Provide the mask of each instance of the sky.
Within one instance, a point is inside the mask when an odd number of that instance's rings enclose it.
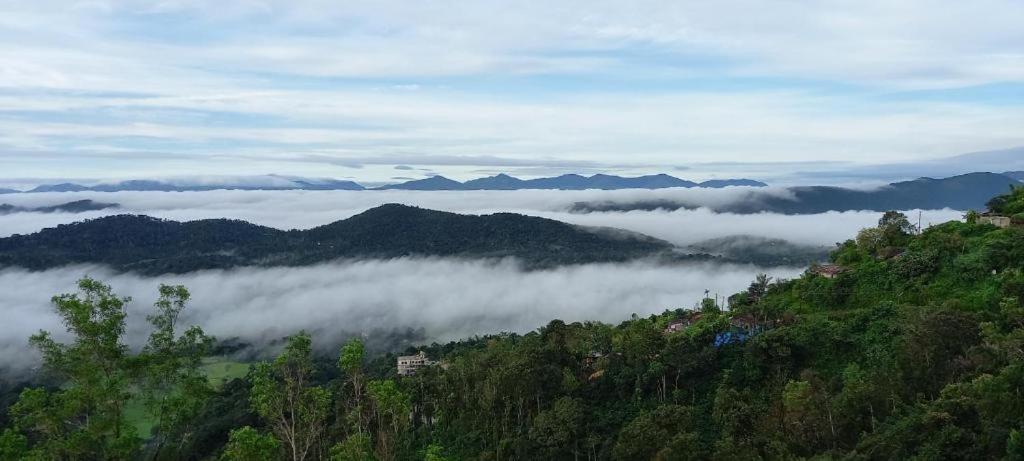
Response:
[[[1024,146],[1024,1],[961,1],[948,0],[762,1],[454,1],[60,1],[0,1],[0,175],[9,178],[129,178],[200,174],[211,175],[286,174],[389,182],[438,174],[463,179],[504,172],[526,177],[562,173],[668,173],[693,178],[923,162],[963,153]]]

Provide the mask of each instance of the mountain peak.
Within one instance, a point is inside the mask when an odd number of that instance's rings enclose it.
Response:
[[[460,190],[464,189],[463,184],[440,175],[436,175],[426,178],[417,180],[413,180],[402,183],[383,186],[378,188],[380,190]]]

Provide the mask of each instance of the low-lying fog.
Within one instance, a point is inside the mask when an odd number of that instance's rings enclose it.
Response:
[[[736,187],[724,189],[701,189],[552,191],[548,190],[488,191],[260,191],[65,193],[15,194],[0,196],[0,202],[29,207],[47,206],[82,199],[118,203],[122,208],[76,214],[64,213],[16,213],[0,216],[0,236],[34,232],[46,227],[112,214],[127,213],[144,214],[178,220],[210,218],[235,218],[282,229],[314,227],[348,217],[384,203],[400,203],[453,212],[480,214],[507,211],[546,217],[583,225],[616,227],[643,233],[683,246],[711,238],[740,234],[784,239],[809,245],[830,245],[851,237],[861,228],[876,224],[881,212],[832,212],[814,215],[786,215],[767,213],[749,215],[719,214],[706,209],[667,211],[641,211],[574,214],[567,211],[573,203],[583,201],[611,201],[630,202],[655,199],[685,200],[708,205],[746,199],[752,188]],[[961,213],[954,210],[931,210],[923,212],[923,225],[961,218]],[[768,189],[780,194],[787,193],[781,189]]]
[[[160,282],[185,284],[195,297],[184,323],[195,323],[222,339],[237,337],[256,344],[267,344],[304,328],[315,333],[323,346],[355,333],[415,330],[420,341],[447,340],[503,331],[529,331],[554,319],[620,321],[632,313],[647,314],[678,307],[693,307],[706,291],[727,295],[744,289],[759,271],[790,278],[804,268],[769,268],[709,263],[667,267],[645,263],[622,265],[597,264],[529,272],[520,271],[512,262],[497,264],[478,261],[406,259],[401,260],[338,263],[301,268],[241,269],[152,278],[113,273],[103,267],[83,266],[35,272],[13,269],[0,270],[0,368],[30,366],[36,357],[27,353],[27,336],[41,329],[64,333],[48,302],[52,295],[73,291],[75,280],[87,273],[112,284],[118,293],[133,296],[130,337],[134,345],[145,340],[142,325]],[[29,207],[53,205],[81,199],[120,203],[120,209],[74,214],[16,213],[0,216],[0,236],[38,231],[42,228],[111,214],[136,213],[178,220],[235,218],[283,229],[306,228],[337,221],[384,203],[402,203],[448,211],[479,214],[507,211],[552,218],[578,224],[622,228],[661,238],[682,246],[713,238],[741,234],[784,239],[801,244],[828,245],[850,238],[861,228],[876,224],[881,212],[841,212],[795,216],[764,213],[749,215],[719,214],[706,210],[606,212],[574,214],[567,211],[575,201],[635,201],[641,199],[686,199],[704,205],[744,199],[749,188],[722,189],[696,189],[593,191],[458,191],[430,192],[388,191],[253,191],[69,193],[16,194],[0,196],[0,202]],[[958,210],[923,211],[924,225],[960,218]]]
[[[65,332],[49,302],[51,295],[75,291],[75,281],[86,274],[110,283],[118,294],[134,298],[129,308],[129,341],[137,346],[146,340],[145,315],[151,311],[158,283],[184,284],[194,296],[182,320],[182,325],[198,324],[221,340],[236,337],[260,347],[303,329],[312,332],[320,346],[333,345],[352,334],[379,331],[419,330],[422,341],[442,341],[504,331],[526,332],[557,318],[567,321],[622,321],[634,313],[644,315],[672,308],[693,308],[703,297],[706,290],[724,296],[745,288],[757,273],[764,271],[776,277],[794,277],[804,268],[779,268],[761,269],[750,266],[705,263],[679,266],[662,266],[645,263],[584,265],[524,273],[511,261],[497,263],[444,259],[402,259],[385,261],[344,262],[300,268],[247,269],[224,271],[204,271],[185,275],[147,278],[129,274],[116,274],[97,266],[77,266],[38,272],[10,269],[0,271],[0,336],[0,363],[15,370],[35,365],[36,356],[27,347],[27,337],[43,328],[65,338]]]

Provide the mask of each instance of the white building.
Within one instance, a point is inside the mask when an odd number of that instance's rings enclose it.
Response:
[[[418,369],[435,364],[436,362],[429,359],[422,350],[418,354],[409,356],[399,356],[397,359],[397,372],[399,376],[410,376],[415,374]]]

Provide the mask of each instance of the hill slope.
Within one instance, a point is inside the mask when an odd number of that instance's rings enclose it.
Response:
[[[600,454],[596,459],[749,459],[938,460],[1023,459],[1024,443],[1024,227],[999,228],[974,222],[948,222],[915,235],[905,217],[892,216],[839,247],[830,257],[842,270],[825,277],[811,270],[793,281],[761,278],[731,298],[728,312],[720,309],[712,298],[703,299],[700,315],[679,308],[648,317],[635,316],[619,325],[553,320],[548,325],[521,336],[505,334],[420,349],[449,366],[416,374],[407,390],[429,389],[420,397],[446,418],[429,433],[461,459],[480,459],[507,446],[516,447],[522,459],[571,459],[583,450]],[[500,439],[483,437],[464,443],[466,433],[500,434],[504,427],[515,427],[521,417],[523,428]],[[1024,188],[1001,201],[1011,210],[1024,209]],[[564,434],[569,443],[550,443],[549,433]],[[516,414],[531,397],[539,403]]]
[[[810,214],[834,211],[868,210],[873,211],[950,208],[963,210],[983,208],[989,198],[1006,192],[1011,186],[1020,185],[1019,181],[1003,175],[990,173],[971,173],[942,179],[922,178],[916,180],[893,183],[881,188],[870,190],[862,190],[823,186],[793,187],[786,189],[791,194],[787,196],[758,191],[748,191],[741,198],[725,204],[710,206],[714,211],[745,214],[767,212],[790,214]],[[572,211],[579,212],[698,208],[701,203],[660,199],[634,202],[580,202],[573,205]]]
[[[103,263],[118,269],[150,274],[187,272],[202,269],[258,266],[307,265],[342,258],[389,258],[411,256],[475,257],[490,258],[517,257],[528,267],[545,267],[566,264],[623,261],[662,254],[672,247],[667,243],[637,234],[606,233],[548,219],[505,213],[481,216],[463,215],[389,203],[344,220],[308,230],[283,231],[235,220],[217,219],[186,222],[167,221],[145,216],[119,215],[50,228],[31,235],[18,235],[0,239],[0,265],[42,269],[74,263]]]
[[[206,182],[187,179],[175,180],[128,180],[88,186],[72,183],[44,184],[27,191],[29,193],[54,192],[80,192],[84,191],[105,192],[138,191],[172,191],[177,192],[223,190],[364,190],[363,186],[351,181],[322,178],[309,178],[275,175],[265,175],[261,176],[247,176],[212,178]]]
[[[28,207],[18,206],[5,203],[0,205],[0,215],[15,213],[52,213],[56,212],[73,213],[80,213],[88,211],[94,211],[120,207],[115,203],[96,202],[92,200],[84,199],[50,206]]]

